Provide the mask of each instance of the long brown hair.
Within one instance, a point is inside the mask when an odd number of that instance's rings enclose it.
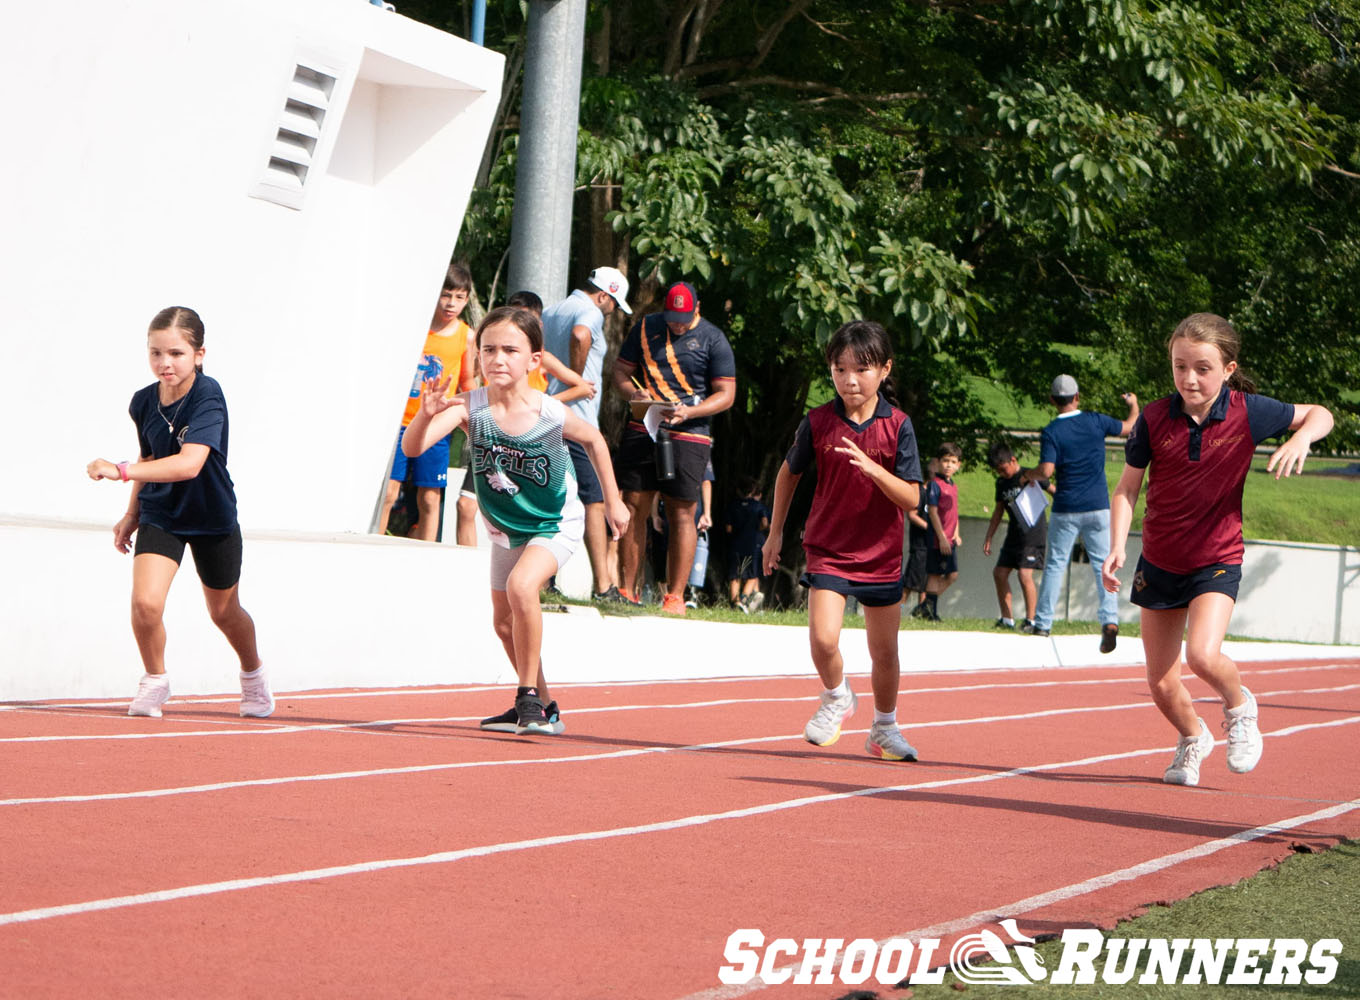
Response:
[[[187,307],[168,307],[158,312],[153,318],[148,327],[148,334],[163,330],[177,329],[183,333],[195,352],[203,348],[205,335],[204,324],[196,311]],[[195,362],[195,371],[202,373],[201,363]]]
[[[1256,387],[1253,379],[1244,372],[1238,360],[1240,351],[1240,339],[1236,329],[1225,319],[1213,313],[1196,313],[1185,318],[1178,324],[1167,343],[1168,355],[1175,340],[1186,339],[1196,343],[1210,344],[1218,349],[1224,365],[1238,361],[1238,367],[1227,377],[1228,388],[1247,393],[1256,393]]]

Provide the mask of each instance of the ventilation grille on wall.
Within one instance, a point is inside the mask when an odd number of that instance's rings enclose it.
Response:
[[[300,206],[321,138],[337,77],[298,63],[289,87],[257,194],[262,197],[296,208]]]

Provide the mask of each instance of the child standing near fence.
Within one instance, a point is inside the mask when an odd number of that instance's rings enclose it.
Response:
[[[904,737],[895,719],[901,669],[898,654],[904,512],[917,506],[921,475],[917,444],[909,417],[893,404],[891,340],[881,324],[860,320],[845,324],[834,333],[825,351],[837,397],[806,414],[777,476],[769,532],[762,554],[764,572],[769,575],[779,563],[785,521],[797,481],[815,463],[816,488],[802,538],[808,567],[800,582],[809,589],[809,634],[812,658],[823,687],[818,709],[805,728],[805,739],[818,746],[830,746],[839,739],[842,724],[857,708],[857,698],[846,679],[839,644],[847,598],[855,597],[863,608],[870,659],[875,711],[865,750],[872,756],[887,760],[917,760],[917,752]]]
[[[616,537],[628,522],[628,512],[617,490],[607,447],[600,433],[553,398],[529,387],[527,374],[541,363],[542,327],[538,317],[524,308],[502,307],[489,312],[477,330],[476,345],[484,386],[448,399],[449,376],[425,384],[420,409],[408,427],[401,446],[411,455],[465,425],[472,450],[471,465],[479,507],[493,542],[490,564],[494,628],[516,670],[518,684],[514,709],[483,721],[482,728],[495,731],[560,733],[563,727],[555,704],[550,701],[541,663],[542,623],[539,592],[580,543],[584,532],[584,514],[565,440],[583,444],[604,488],[606,521]]]
[[[1216,742],[1207,724],[1199,717],[1181,677],[1183,635],[1185,664],[1223,699],[1227,765],[1235,773],[1251,772],[1263,754],[1256,698],[1241,684],[1237,665],[1220,650],[1237,596],[1243,558],[1242,494],[1256,445],[1287,430],[1297,431],[1271,455],[1266,467],[1278,477],[1301,471],[1312,444],[1330,432],[1333,422],[1330,411],[1318,405],[1283,403],[1260,395],[1238,366],[1239,338],[1233,327],[1223,318],[1202,312],[1185,318],[1167,343],[1176,392],[1144,408],[1126,442],[1126,464],[1111,502],[1112,547],[1101,569],[1105,589],[1118,593],[1128,533],[1145,472],[1153,468],[1143,528],[1143,548],[1132,583],[1131,602],[1141,607],[1141,633],[1153,701],[1182,737],[1162,780],[1170,784],[1198,785],[1201,766]]]
[[[126,554],[136,533],[132,577],[132,626],[145,671],[128,711],[129,716],[160,717],[171,692],[165,666],[164,604],[186,547],[190,548],[211,618],[227,639],[240,661],[241,716],[264,718],[273,713],[274,703],[257,649],[254,621],[241,605],[238,592],[242,558],[242,542],[233,483],[227,470],[228,416],[220,384],[202,372],[205,328],[196,311],[181,306],[161,310],[150,323],[146,341],[150,368],[157,381],[135,393],[128,410],[137,428],[140,458],[134,462],[91,461],[86,468],[90,479],[133,482],[127,511],[114,527],[114,548]]]

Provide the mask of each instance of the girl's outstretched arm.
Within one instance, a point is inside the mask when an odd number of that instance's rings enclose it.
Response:
[[[784,524],[793,495],[801,476],[792,472],[786,459],[781,465],[776,480],[768,535],[762,550],[762,563],[763,575],[769,575],[779,564],[783,541]]]
[[[452,378],[447,374],[438,380],[426,379],[423,385],[420,407],[402,437],[402,452],[408,457],[417,457],[465,422],[468,413],[465,398],[460,395],[449,398],[446,394]]]
[[[1145,469],[1126,465],[1111,498],[1111,544],[1109,553],[1101,568],[1102,585],[1110,592],[1117,593],[1121,584],[1116,573],[1124,566],[1126,559],[1126,544],[1134,510],[1141,490]]]
[[[900,479],[891,471],[869,457],[848,437],[842,437],[842,445],[835,449],[838,453],[847,455],[852,465],[859,469],[872,480],[879,489],[897,506],[905,511],[915,510],[919,500],[919,484]]]
[[[96,459],[87,464],[87,475],[94,480],[127,480],[139,482],[175,482],[191,480],[199,474],[211,451],[209,445],[189,443],[182,446],[178,454],[159,459],[141,459],[133,463],[115,463],[102,459]]]
[[[1276,479],[1295,473],[1301,473],[1311,445],[1330,433],[1334,423],[1332,414],[1325,407],[1314,404],[1295,404],[1295,415],[1289,429],[1296,432],[1270,456],[1267,467],[1268,471],[1274,471]]]

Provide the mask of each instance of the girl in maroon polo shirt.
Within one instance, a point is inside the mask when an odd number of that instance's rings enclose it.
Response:
[[[857,698],[846,679],[838,646],[847,597],[854,596],[864,608],[876,717],[865,744],[869,755],[888,760],[917,760],[916,750],[904,739],[895,719],[900,674],[897,643],[900,614],[904,511],[916,508],[921,475],[917,445],[909,418],[892,403],[892,342],[881,324],[860,320],[845,324],[833,334],[825,352],[838,398],[806,414],[777,476],[769,534],[761,555],[766,575],[779,564],[785,518],[797,483],[809,466],[816,465],[817,483],[803,538],[808,568],[800,582],[809,589],[809,627],[812,658],[824,688],[819,707],[804,731],[807,741],[825,747],[839,740],[842,722],[856,710]]]
[[[1257,443],[1290,430],[1297,431],[1270,456],[1267,468],[1278,477],[1301,472],[1311,444],[1330,433],[1332,414],[1320,405],[1282,403],[1260,395],[1238,367],[1239,339],[1231,324],[1214,314],[1189,315],[1173,332],[1168,347],[1176,392],[1144,408],[1126,443],[1126,466],[1111,501],[1111,551],[1101,570],[1104,587],[1117,593],[1129,528],[1146,469],[1153,467],[1144,522],[1143,548],[1133,581],[1131,601],[1141,607],[1141,629],[1150,688],[1155,704],[1182,736],[1163,780],[1171,784],[1198,785],[1200,765],[1214,747],[1213,734],[1197,713],[1181,678],[1181,638],[1185,635],[1185,664],[1223,699],[1229,770],[1240,774],[1254,769],[1262,753],[1256,698],[1241,684],[1237,665],[1220,650],[1237,595],[1244,549],[1241,524],[1242,491]]]

